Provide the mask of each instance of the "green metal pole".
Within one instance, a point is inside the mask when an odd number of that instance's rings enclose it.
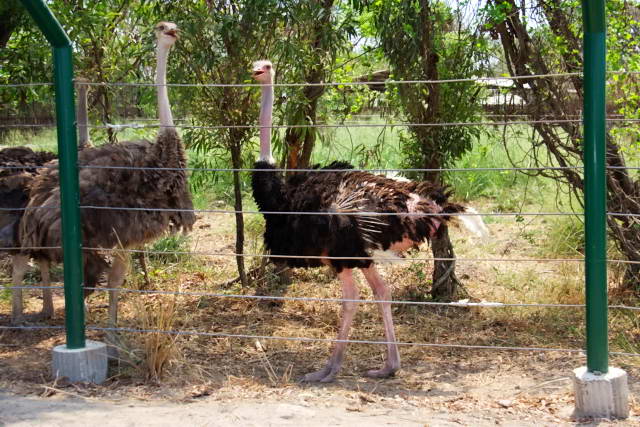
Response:
[[[72,50],[70,40],[43,0],[20,0],[53,47],[55,94],[56,92],[56,115],[60,171],[59,173],[61,196],[62,235],[64,266],[64,278],[67,348],[72,349],[85,348],[84,304],[82,286],[83,274],[80,221],[76,123],[74,101]]]
[[[608,373],[608,337],[606,241],[606,205],[605,132],[606,33],[604,0],[583,0],[584,46],[584,162],[585,172],[585,251],[586,263],[585,270],[586,294],[587,367],[589,372]]]

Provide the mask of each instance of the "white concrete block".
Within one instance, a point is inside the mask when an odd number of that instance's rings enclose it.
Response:
[[[627,418],[629,414],[628,394],[629,394],[626,372],[618,368],[610,367],[606,374],[597,374],[589,372],[586,367],[581,367],[574,370],[575,414],[576,418]]]
[[[107,347],[104,343],[88,340],[86,340],[86,347],[79,349],[68,349],[66,345],[56,346],[53,350],[53,365],[52,372],[54,378],[66,377],[72,382],[89,382],[99,384],[105,381],[108,367],[107,360]]]

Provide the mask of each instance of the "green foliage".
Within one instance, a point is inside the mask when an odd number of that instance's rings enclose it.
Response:
[[[189,237],[182,234],[174,234],[162,238],[153,243],[149,249],[150,252],[149,257],[150,261],[160,264],[178,263],[189,258],[188,254],[182,252],[189,252],[190,248],[189,241],[190,243]]]
[[[443,1],[414,1],[397,2],[374,2],[370,9],[376,36],[391,68],[391,78],[401,80],[426,80],[464,78],[478,74],[480,65],[474,52],[481,44],[477,43],[478,36],[454,23],[461,17]],[[479,90],[473,82],[458,82],[443,84],[399,84],[391,93],[391,103],[399,108],[404,119],[412,123],[438,123],[476,121],[479,111],[478,96]],[[476,127],[434,127],[412,126],[409,133],[402,136],[404,155],[403,166],[414,168],[436,168],[450,165],[465,152],[471,148],[472,141],[480,136]]]

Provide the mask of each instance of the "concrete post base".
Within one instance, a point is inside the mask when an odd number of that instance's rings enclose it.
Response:
[[[574,370],[574,378],[573,378],[575,398],[575,411],[574,416],[578,418],[627,418],[629,414],[627,374],[621,369],[610,367],[608,373],[599,375],[588,372],[587,367],[581,367]]]
[[[53,378],[66,377],[72,382],[89,382],[99,384],[105,381],[107,374],[107,349],[104,343],[88,340],[87,339],[85,348],[77,349],[67,349],[66,345],[62,345],[56,346],[53,350]]]

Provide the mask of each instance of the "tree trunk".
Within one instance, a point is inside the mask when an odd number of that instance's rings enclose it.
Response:
[[[436,236],[432,239],[431,246],[434,258],[451,258],[451,260],[437,260],[434,262],[433,283],[431,291],[431,295],[434,300],[441,301],[451,301],[455,299],[460,283],[455,273],[455,253],[449,235],[447,225],[441,225]]]
[[[234,204],[236,224],[236,243],[235,250],[237,255],[236,258],[237,265],[240,281],[243,287],[247,287],[248,283],[244,261],[244,224],[243,215],[241,212],[243,208],[240,175],[239,171],[235,170],[233,173],[234,191]],[[234,169],[238,169],[242,168],[241,151],[241,146],[237,143],[231,143],[231,150],[232,164]]]

